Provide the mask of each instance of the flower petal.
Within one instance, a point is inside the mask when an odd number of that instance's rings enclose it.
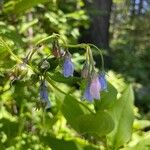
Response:
[[[104,72],[103,74],[102,72],[99,76],[99,81],[101,85],[101,90],[106,90],[107,92],[107,82],[105,76]]]
[[[73,76],[74,68],[74,66],[70,58],[66,58],[63,66],[63,75],[66,77]]]
[[[49,109],[51,106],[48,96],[47,86],[46,85],[45,81],[42,81],[40,87],[40,97],[42,102],[45,103],[45,109]]]
[[[92,78],[90,86],[90,90],[91,96],[95,99],[100,99],[100,92],[101,86],[99,80],[99,78],[98,77],[94,75]]]
[[[88,85],[84,93],[84,98],[90,102],[94,101],[93,100],[93,98],[90,92],[90,86]]]

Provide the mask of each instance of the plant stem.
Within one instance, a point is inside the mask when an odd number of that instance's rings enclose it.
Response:
[[[99,51],[101,58],[102,67],[102,71],[104,71],[104,60],[102,52],[98,47],[93,44],[89,43],[87,43],[88,45],[93,47]]]
[[[44,38],[36,43],[35,46],[37,46],[44,42],[48,40],[56,37],[55,33],[54,35],[53,33],[52,35],[45,38]]]
[[[89,59],[92,65],[92,67],[91,71],[93,72],[95,70],[95,66],[93,57],[92,52],[90,48],[91,47],[87,45],[88,55],[89,55]]]
[[[19,62],[24,62],[16,56],[12,51],[11,49],[5,41],[1,38],[0,37],[0,42],[1,42],[4,47],[5,45],[6,50],[10,53],[10,55],[14,57],[15,60]]]

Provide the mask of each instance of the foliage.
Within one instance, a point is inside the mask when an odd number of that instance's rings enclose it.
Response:
[[[149,19],[150,15],[149,6],[149,1],[145,0],[142,8],[144,10],[139,15],[136,11],[134,15],[133,13],[132,15],[132,1],[123,1],[115,2],[114,5],[114,9],[112,13],[112,17],[111,22],[112,23],[111,28],[112,38],[111,43],[112,53],[113,65],[113,69],[122,73],[123,73],[126,79],[131,82],[137,83],[139,84],[135,86],[137,98],[136,103],[139,107],[143,106],[145,112],[149,111],[150,105],[149,107],[150,96],[148,90],[149,92],[149,80],[150,74],[146,71],[150,69],[149,67],[150,43],[148,42],[150,37],[149,29],[150,27]],[[138,6],[135,6],[135,9],[138,9]],[[137,3],[140,1],[134,1]],[[120,67],[120,65],[122,66],[124,67]]]
[[[135,114],[134,109],[134,99],[132,86],[124,81],[122,76],[110,71],[106,75],[108,83],[108,91],[101,91],[101,100],[96,100],[91,103],[84,101],[82,97],[86,84],[86,79],[80,78],[80,71],[85,60],[84,48],[91,47],[88,53],[92,61],[91,53],[95,50],[96,46],[85,44],[76,44],[79,36],[79,27],[84,26],[88,26],[88,18],[82,7],[84,4],[82,0],[74,1],[69,1],[33,0],[27,1],[23,0],[11,1],[6,0],[3,4],[3,8],[0,13],[2,20],[0,24],[0,101],[0,148],[9,150],[13,149],[58,150],[97,150],[101,149],[112,150],[122,149],[127,150],[134,149],[147,148],[149,143],[150,138],[148,132],[145,134],[144,128],[149,127],[149,121],[141,121],[137,120],[133,123]],[[67,47],[72,55],[72,60],[75,65],[75,72],[73,77],[65,78],[62,74],[62,66],[63,60],[53,56],[53,44],[57,39],[61,50]],[[40,100],[39,91],[41,76],[49,83],[43,87],[47,89],[48,95],[48,99],[51,103],[50,109],[46,110]],[[137,136],[136,143],[134,136]],[[51,34],[55,32],[56,34]]]

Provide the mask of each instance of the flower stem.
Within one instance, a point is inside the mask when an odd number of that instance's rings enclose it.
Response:
[[[101,59],[102,71],[104,71],[104,60],[102,52],[98,47],[93,44],[89,43],[88,44],[88,45],[93,47],[98,50],[99,54],[100,52]]]
[[[95,66],[92,52],[90,46],[87,45],[87,48],[90,62],[92,65],[92,71],[91,69],[92,73],[95,69]]]
[[[56,37],[55,33],[54,35],[53,33],[52,35],[42,39],[43,40],[39,40],[35,45],[36,46],[38,46],[44,42],[48,40]]]

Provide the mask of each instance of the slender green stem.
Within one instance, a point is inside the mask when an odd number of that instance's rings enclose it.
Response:
[[[67,93],[66,93],[56,86],[48,75],[47,77],[46,75],[46,79],[56,90],[65,95],[67,95]]]
[[[90,62],[92,65],[92,73],[95,69],[95,66],[93,57],[92,52],[90,48],[91,47],[87,45],[88,53]]]
[[[80,48],[78,47],[85,49],[86,49],[87,45],[88,44],[80,43],[82,44],[70,45],[72,44],[67,44],[66,47],[69,48]],[[64,47],[66,46],[64,45],[63,45]]]
[[[90,113],[95,114],[90,108],[83,103],[77,100],[76,101],[88,110],[90,111],[88,112],[92,112]]]
[[[53,33],[52,35],[45,38],[39,41],[35,44],[37,46],[48,40],[56,37],[55,33],[54,35]]]
[[[63,37],[61,35],[54,33],[55,37],[59,38],[63,43],[67,49],[67,44]]]
[[[101,58],[102,67],[102,71],[104,71],[104,60],[102,52],[98,47],[93,44],[89,43],[87,43],[88,45],[93,47],[99,51]]]

